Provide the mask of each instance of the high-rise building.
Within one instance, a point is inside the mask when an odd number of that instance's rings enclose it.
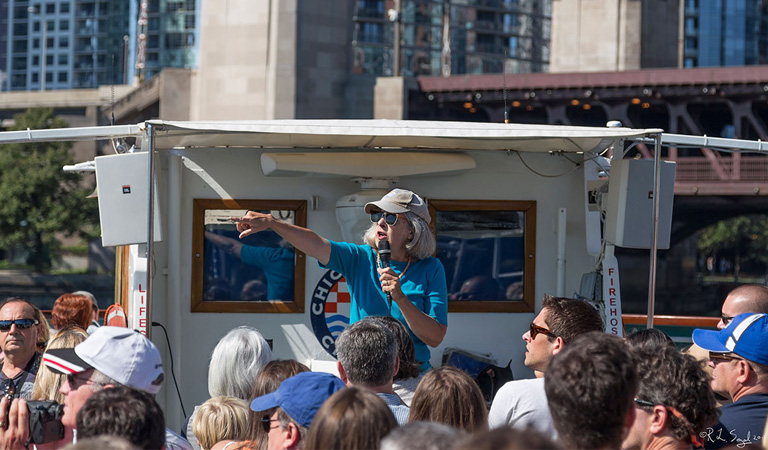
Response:
[[[353,20],[354,30],[352,43],[354,72],[382,76],[456,75],[463,74],[514,73],[543,72],[548,70],[551,6],[550,0],[355,0]]]
[[[0,8],[0,68],[5,74],[1,89],[9,91],[93,88],[108,84],[126,84],[132,82],[135,72],[139,2],[127,0],[7,0]],[[148,2],[145,60],[145,77],[151,76],[165,67],[195,67],[196,0],[152,0]]]
[[[768,63],[768,5],[765,1],[752,0],[704,1],[696,0],[684,0],[684,27],[683,67],[702,67],[760,65]]]

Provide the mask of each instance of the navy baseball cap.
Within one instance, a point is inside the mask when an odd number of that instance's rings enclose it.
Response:
[[[303,372],[284,380],[275,392],[255,398],[251,403],[250,408],[254,411],[265,411],[279,406],[294,420],[301,425],[308,428],[321,405],[334,393],[345,387],[344,382],[333,374],[318,372]]]
[[[748,360],[764,365],[768,365],[768,345],[764,345],[768,340],[768,314],[743,313],[734,317],[727,327],[719,331],[695,329],[692,336],[695,344],[708,351],[720,353],[734,353]]]

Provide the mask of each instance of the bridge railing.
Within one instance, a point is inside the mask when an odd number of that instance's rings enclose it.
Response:
[[[768,180],[768,157],[762,156],[741,156],[737,158],[724,158],[714,161],[703,157],[677,157],[676,181],[762,181]],[[713,164],[717,164],[722,172],[727,178],[723,180]]]

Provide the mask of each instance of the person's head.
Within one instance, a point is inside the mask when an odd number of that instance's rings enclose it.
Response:
[[[411,422],[391,430],[381,441],[381,450],[441,450],[453,447],[455,443],[467,434],[462,431],[457,429],[443,424],[431,422]]]
[[[51,315],[51,322],[54,328],[58,330],[66,327],[72,325],[87,329],[91,322],[92,318],[92,304],[89,298],[83,295],[68,294],[64,294],[57,298],[54,303]]]
[[[200,406],[196,413],[192,424],[194,435],[197,439],[200,446],[203,450],[210,450],[215,443],[224,440],[234,440],[238,441],[246,439],[250,430],[250,410],[247,402],[242,399],[222,396],[209,399]]]
[[[758,314],[746,313],[737,315],[726,328],[718,331],[698,329],[693,330],[693,342],[703,349],[709,351],[710,358],[709,365],[713,369],[711,385],[713,391],[731,398],[735,401],[747,394],[768,389],[768,344],[768,314],[762,313]]]
[[[51,337],[50,334],[50,328],[47,320],[42,310],[37,307],[33,305],[34,309],[35,318],[38,322],[37,328],[38,328],[37,346],[37,351],[41,352],[45,351]]]
[[[241,398],[245,400],[249,399],[258,373],[272,358],[272,353],[267,342],[257,329],[247,326],[240,326],[229,331],[218,343],[212,353],[208,374],[208,390],[211,397],[224,396]]]
[[[369,387],[377,387],[387,385],[392,386],[394,374],[397,370],[397,348],[394,336],[387,328],[375,320],[366,318],[354,323],[343,331],[336,340],[336,347],[340,377],[349,385],[357,385]]]
[[[454,450],[527,450],[531,449],[544,450],[559,450],[561,447],[549,437],[542,433],[531,428],[525,429],[517,429],[509,427],[500,427],[491,430],[473,434],[457,443],[451,448]]]
[[[415,358],[415,350],[413,340],[404,325],[392,316],[372,316],[371,318],[379,322],[387,328],[393,333],[398,349],[399,367],[397,372],[394,377],[394,381],[405,380],[415,378],[420,374],[420,365]]]
[[[97,391],[116,386],[125,386],[156,395],[164,380],[161,356],[155,345],[139,332],[121,327],[105,326],[99,328],[90,336],[72,349],[68,348],[50,350],[43,355],[43,362],[50,369],[67,377],[61,388],[64,398],[64,413],[61,423],[67,427],[76,428],[76,415],[87,399]]]
[[[378,449],[382,438],[398,426],[396,419],[391,411],[384,401],[374,393],[364,388],[350,387],[334,394],[322,405],[308,433],[306,442],[301,445],[303,450],[316,450],[335,449],[342,450],[365,449]]]
[[[396,188],[385,195],[381,200],[365,204],[365,212],[371,215],[372,224],[364,235],[364,242],[377,250],[379,240],[388,239],[390,244],[391,248],[404,248],[408,255],[418,260],[432,256],[436,250],[436,242],[428,226],[431,220],[428,209],[424,200],[412,191]]]
[[[98,321],[99,315],[99,306],[97,301],[95,297],[92,293],[83,290],[79,290],[72,293],[74,295],[81,295],[87,297],[91,301],[92,319],[94,321]]]
[[[37,350],[39,327],[39,322],[36,318],[35,308],[28,300],[18,297],[11,297],[0,303],[0,343],[7,359],[12,360],[17,365],[25,365],[34,355]]]
[[[426,421],[440,423],[471,433],[488,429],[488,413],[483,395],[475,381],[465,372],[452,366],[441,366],[426,373],[418,385],[411,403],[409,422],[420,421]]]
[[[552,358],[545,377],[545,391],[554,426],[563,445],[568,448],[590,449],[609,448],[619,448],[625,433],[634,419],[633,399],[637,388],[637,376],[631,354],[621,338],[600,332],[590,332],[578,337]]]
[[[662,347],[669,347],[674,349],[675,347],[674,343],[670,336],[662,331],[655,328],[648,329],[637,330],[625,337],[625,342],[630,348],[643,347],[651,348]]]
[[[581,300],[545,295],[543,299],[542,308],[531,324],[530,330],[526,331],[522,337],[526,344],[526,351],[524,363],[528,368],[541,372],[545,372],[552,357],[559,352],[579,335],[590,332],[603,330],[603,324],[599,314],[593,306],[586,302]]]
[[[501,299],[505,296],[502,293],[500,285],[496,279],[487,275],[478,275],[465,280],[456,296],[456,300],[465,300],[469,301],[486,300],[496,300]]]
[[[296,448],[306,435],[307,430],[312,422],[321,406],[331,395],[345,387],[344,383],[334,375],[318,372],[303,372],[284,380],[276,391],[256,398],[251,403],[250,407],[252,411],[274,412],[261,418],[261,423],[268,436],[268,449]]]
[[[747,313],[768,313],[768,287],[763,285],[750,284],[740,286],[729,292],[721,308],[721,319],[717,325],[718,329],[724,329],[736,315]]]
[[[655,347],[636,347],[631,349],[639,382],[634,401],[635,419],[621,446],[627,450],[642,450],[665,443],[673,443],[689,446],[699,442],[699,434],[717,421],[719,414],[714,396],[709,386],[709,379],[702,367],[692,356],[683,354],[672,347],[664,345]]]
[[[67,377],[60,373],[54,372],[45,365],[43,365],[39,368],[35,378],[33,390],[31,397],[32,400],[45,400],[54,401],[60,404],[64,403],[64,396],[60,391],[61,387]],[[88,336],[86,331],[77,327],[69,327],[57,332],[48,345],[48,350],[52,350],[64,348],[73,348],[77,345],[85,340]]]
[[[256,398],[276,391],[283,381],[297,374],[311,371],[308,367],[294,360],[272,360],[263,367],[256,378],[253,392],[249,398]],[[265,431],[260,420],[265,416],[271,417],[275,411],[274,410],[260,411],[255,411],[251,410],[250,418],[251,426],[250,440],[256,443],[261,450],[266,450],[267,446],[267,439],[268,431]]]
[[[116,386],[109,389],[104,389],[94,393],[84,404],[77,415],[77,439],[106,435],[124,438],[141,449],[161,449],[165,444],[165,421],[162,411],[152,395],[142,391],[121,386]]]

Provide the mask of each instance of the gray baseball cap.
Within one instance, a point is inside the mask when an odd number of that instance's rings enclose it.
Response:
[[[403,189],[396,188],[385,195],[381,200],[365,204],[365,212],[370,214],[373,210],[378,209],[390,213],[398,214],[407,212],[411,212],[420,217],[428,223],[431,221],[430,215],[426,204],[423,199],[411,191]]]

